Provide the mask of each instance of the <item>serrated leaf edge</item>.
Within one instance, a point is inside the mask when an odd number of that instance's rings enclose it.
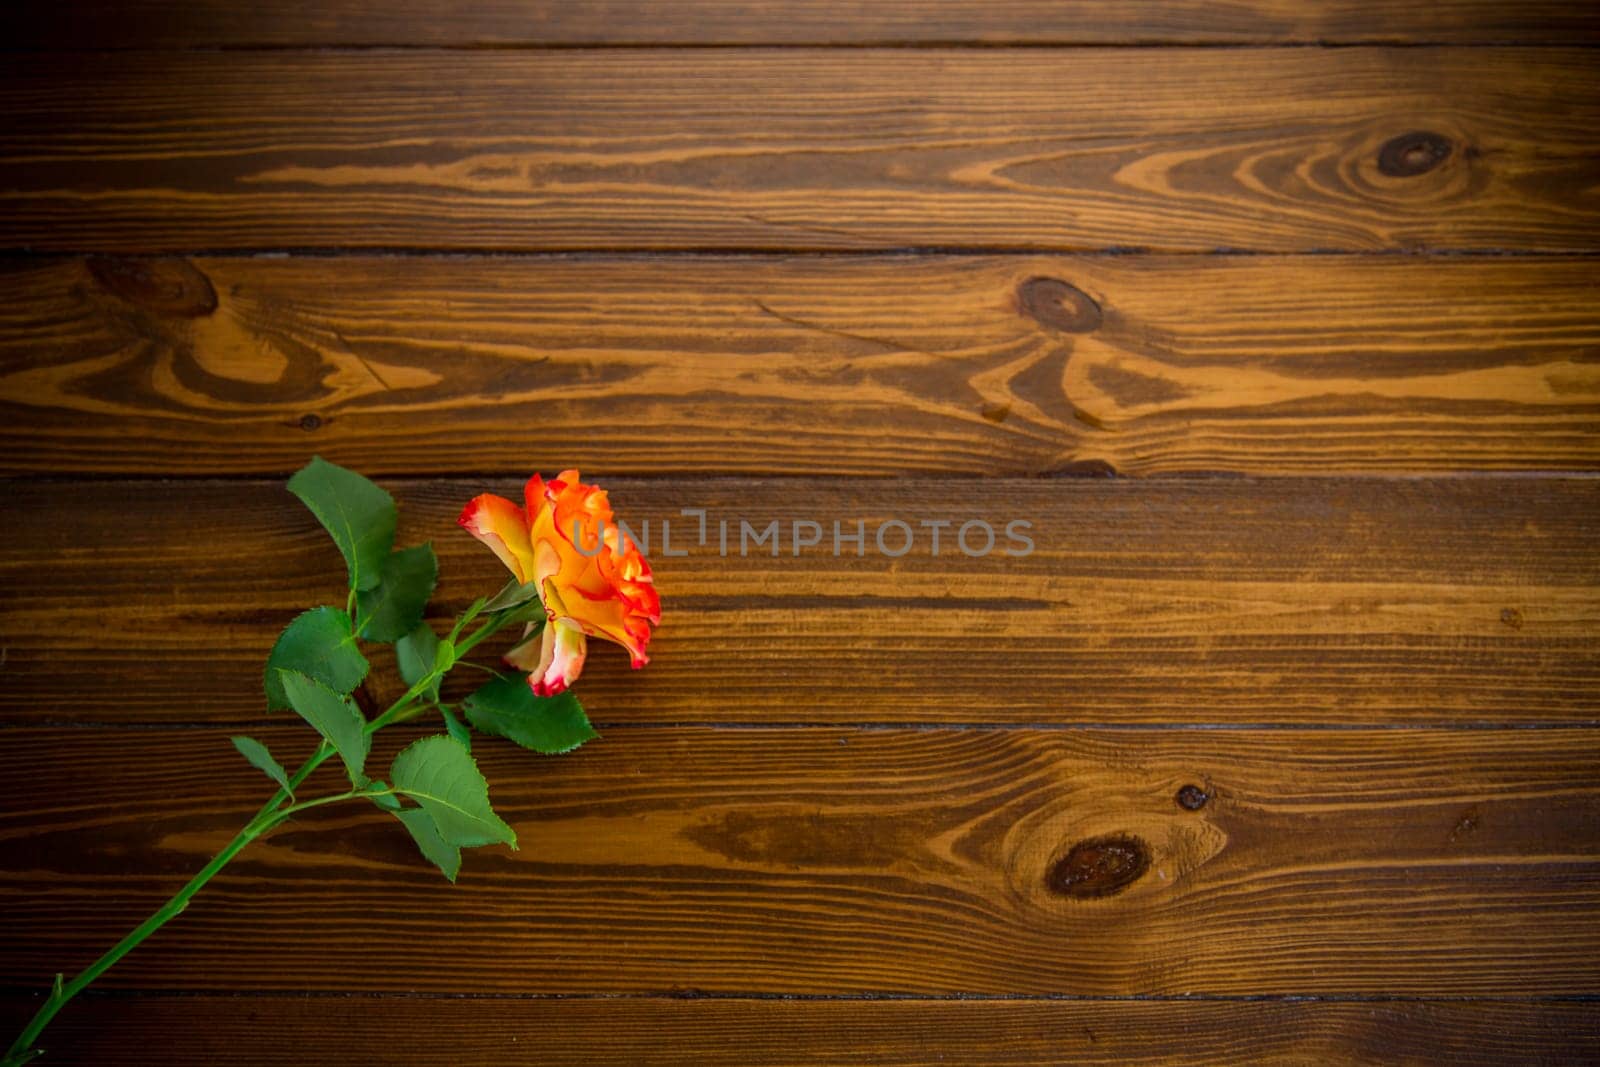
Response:
[[[391,511],[398,518],[398,508],[391,494],[359,473],[332,463],[319,455],[313,455],[312,459],[289,479],[286,487],[313,515],[325,529],[329,529],[330,524],[323,511],[298,489],[295,484],[302,476],[311,477],[319,465],[346,473],[367,482],[384,495]],[[366,576],[361,574],[355,554],[355,547],[361,543],[348,519],[348,514],[341,507],[338,518],[351,547],[351,555],[346,557],[350,588],[361,591],[373,588],[377,581],[361,584]],[[393,532],[385,549],[385,554],[392,550]],[[335,537],[335,544],[344,556],[343,544]]]
[[[444,839],[430,813],[420,808],[398,809],[391,812],[405,827],[424,859],[435,865],[451,884],[455,884],[461,865],[461,847],[452,844]],[[451,852],[453,859],[453,870],[447,868],[429,855],[411,820],[419,818],[424,820],[439,844]]]
[[[291,801],[294,800],[294,791],[286,770],[271,754],[267,746],[256,740],[244,735],[238,735],[230,738],[236,750],[251,766],[265,774],[286,792]],[[245,744],[252,745],[259,751],[258,755],[267,761],[266,767],[244,747]]]
[[[493,808],[492,802],[487,794],[487,780],[477,766],[476,761],[467,749],[448,735],[434,735],[414,742],[395,757],[396,763],[411,750],[433,739],[441,739],[461,748],[472,769],[485,784],[485,803],[494,822],[492,823],[448,800],[435,794],[400,786],[397,775],[390,774],[396,780],[393,787],[396,792],[419,801],[427,800],[460,815],[471,823],[486,825],[492,827],[497,822],[509,835],[509,839],[497,839],[499,843],[505,843],[514,851],[519,850],[515,831]]]
[[[406,633],[392,639],[371,636],[368,632],[372,618],[393,596],[391,591],[377,606],[363,612],[363,618],[358,628],[352,618],[352,627],[355,637],[375,642],[392,644],[397,642],[415,630],[417,625],[425,625],[425,620],[421,618]],[[403,553],[426,549],[433,562],[433,577],[423,601],[423,612],[437,588],[439,575],[437,554],[432,550],[432,541],[402,549],[394,549],[385,557],[385,561]],[[358,604],[360,593],[369,593],[381,587],[383,582],[381,564],[379,581],[367,590],[358,590]]]
[[[359,725],[357,736],[361,739],[362,747],[357,764],[352,765],[350,757],[334,738],[305,713],[291,703],[291,707],[296,713],[334,748],[345,765],[352,784],[358,787],[365,783],[365,762],[370,755],[371,735],[365,731],[366,721],[347,694],[340,694],[320,681],[299,671],[277,668],[280,675],[297,677],[327,694],[352,712],[355,720]],[[286,684],[284,693],[289,694]]]

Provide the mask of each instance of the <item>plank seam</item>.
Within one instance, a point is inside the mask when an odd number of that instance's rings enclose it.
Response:
[[[31,246],[0,246],[0,260],[56,261],[103,255],[129,259],[197,258],[214,259],[322,259],[343,258],[537,261],[676,260],[690,258],[739,260],[793,258],[837,259],[950,258],[1020,258],[1055,255],[1084,259],[1284,259],[1312,258],[1450,260],[1520,259],[1581,262],[1600,258],[1600,249],[1527,249],[1489,246],[1473,248],[1437,248],[1419,247],[1367,249],[1316,248],[1288,251],[1227,247],[1208,249],[1161,249],[1139,246],[912,245],[857,248],[720,244],[656,249],[602,246],[550,249],[402,246],[263,246],[173,249],[143,253],[126,253],[99,247],[35,249]]]
[[[673,990],[638,992],[541,993],[329,990],[220,990],[91,988],[78,995],[85,999],[141,999],[145,998],[303,1000],[314,999],[544,1001],[887,1002],[965,1003],[970,1002],[1031,1003],[1465,1003],[1543,1004],[1548,1003],[1600,1003],[1600,993],[1508,995],[1338,994],[1263,993],[1259,994],[1132,994],[1116,995],[972,993],[922,994],[887,992],[861,993],[782,993]],[[0,986],[0,996],[43,995],[34,987]]]
[[[1125,486],[1186,484],[1225,481],[1249,484],[1296,483],[1309,487],[1341,483],[1364,487],[1393,483],[1448,482],[1491,480],[1543,482],[1586,482],[1600,480],[1600,468],[1383,472],[1366,473],[1345,471],[1326,474],[1251,474],[1222,471],[1167,471],[1136,476],[1100,470],[1078,472],[1069,470],[976,472],[952,471],[944,474],[848,475],[779,472],[759,475],[727,473],[630,471],[620,468],[606,468],[603,476],[612,481],[684,484],[705,486],[811,482],[836,487],[842,482],[863,487],[875,484],[929,483],[969,485],[976,482],[1012,481],[1020,483],[1101,481]],[[141,474],[105,471],[0,474],[0,491],[12,485],[145,485],[151,487],[201,487],[210,484],[244,487],[280,486],[293,471],[287,468],[281,473]],[[390,485],[464,483],[527,478],[528,469],[509,469],[462,472],[380,471],[370,475],[375,481]],[[306,458],[319,449],[307,448]]]
[[[301,43],[245,42],[215,45],[146,45],[85,47],[0,47],[0,55],[156,55],[270,53],[332,54],[411,53],[491,53],[686,51],[1025,51],[1154,50],[1236,51],[1307,50],[1330,51],[1369,49],[1438,50],[1508,49],[1600,50],[1600,44],[1581,40],[1557,41],[1511,37],[1469,41],[1377,37],[1353,39],[1288,38],[1281,40],[1185,40],[1180,38],[1154,37],[1104,41],[1059,39],[1047,40],[984,41],[960,38],[915,40],[884,38],[853,41],[608,41],[604,42],[472,41],[446,44],[383,42]]]
[[[596,729],[610,732],[692,730],[735,732],[787,731],[842,732],[1002,733],[1009,732],[1221,732],[1225,733],[1298,732],[1470,732],[1590,730],[1600,727],[1600,719],[1515,721],[1485,720],[1351,723],[1329,722],[1096,722],[1044,723],[905,721],[793,721],[717,720],[592,722]],[[113,732],[166,732],[232,730],[246,728],[270,728],[292,724],[292,719],[263,717],[247,719],[219,719],[208,722],[123,722],[77,719],[0,722],[0,733],[10,730],[89,730]]]

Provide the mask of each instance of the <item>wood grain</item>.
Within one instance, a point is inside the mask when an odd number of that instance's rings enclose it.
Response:
[[[776,0],[595,0],[579,3],[484,0],[466,5],[433,0],[396,6],[371,0],[345,0],[333,5],[296,0],[246,6],[214,0],[80,0],[69,7],[35,0],[17,0],[0,8],[0,37],[9,49],[344,46],[757,45],[849,45],[980,42],[988,44],[1403,43],[1577,43],[1600,39],[1600,18],[1590,6],[1537,0],[1510,5],[1496,0],[1450,0],[1400,5],[1374,0],[1118,0],[897,0],[789,3]]]
[[[1595,249],[1600,242],[1592,132],[1600,123],[1595,53],[1589,50],[1412,48],[1117,50],[636,50],[13,54],[5,79],[9,117],[0,139],[0,246],[43,250],[132,251],[287,248],[574,249],[853,249],[954,246],[1048,251],[1137,246],[1156,250]]]
[[[1600,731],[1591,729],[1370,731],[741,729],[622,727],[570,757],[542,758],[492,738],[473,746],[499,810],[518,831],[523,851],[477,850],[453,887],[422,861],[402,829],[370,804],[318,809],[242,855],[174,922],[104,978],[109,989],[496,993],[664,992],[1155,995],[1563,995],[1600,993]],[[29,810],[0,816],[0,899],[10,927],[0,957],[0,981],[14,988],[84,964],[169,894],[255,810],[269,784],[231,751],[227,730],[11,729],[4,732],[12,793],[29,798]],[[1121,890],[1090,880],[1058,893],[1046,880],[1077,845],[1109,837],[1134,839],[1143,871]],[[313,734],[303,725],[251,729],[287,762],[310,749]],[[371,764],[383,767],[406,738],[381,736]],[[330,767],[301,792],[335,792],[343,776]],[[1174,799],[1189,784],[1209,798],[1195,811]]]
[[[0,471],[287,475],[314,449],[367,473],[521,472],[538,456],[614,473],[1028,474],[1103,468],[1139,475],[1201,471],[1308,474],[1597,468],[1600,457],[1600,260],[1589,258],[874,256],[830,257],[373,258],[12,260],[0,269]]]
[[[1310,723],[1592,723],[1600,719],[1600,481],[1539,479],[1416,481],[1219,480],[1151,483],[1093,480],[843,482],[756,481],[644,482],[605,479],[618,511],[639,532],[648,518],[665,617],[646,670],[630,671],[619,649],[596,647],[579,692],[601,722]],[[0,568],[1,715],[7,722],[252,722],[263,718],[259,671],[279,631],[298,611],[343,600],[341,561],[313,518],[277,483],[15,483],[4,488],[8,551]],[[504,582],[503,567],[453,523],[464,501],[486,489],[517,497],[520,481],[388,482],[402,505],[402,542],[432,539],[442,560],[441,619]],[[995,551],[972,559],[956,548],[956,526],[976,517],[996,526]],[[897,559],[879,553],[874,532],[891,517],[912,527],[913,549]],[[758,531],[778,521],[781,555],[739,541],[741,519]],[[1003,524],[1019,517],[1032,523],[1033,554],[1014,558]],[[376,700],[397,696],[389,653],[374,649]],[[821,524],[824,543],[793,556],[794,521]],[[847,536],[864,522],[866,556],[845,541],[833,556],[832,522]],[[708,510],[708,544],[695,544],[698,522],[680,508]],[[670,521],[679,558],[661,555],[661,521]],[[948,521],[937,557],[924,522]],[[729,557],[719,555],[718,523],[731,520]],[[897,551],[904,534],[889,529],[884,543]]]
[[[436,541],[444,566],[440,619],[504,576],[452,522],[464,499],[486,489],[513,495],[530,466],[579,465],[650,533],[667,616],[645,672],[597,647],[579,688],[605,739],[558,759],[483,738],[475,752],[524,851],[478,850],[452,888],[374,807],[319,808],[257,845],[48,1033],[52,1063],[1051,1064],[1596,1063],[1600,1053],[1600,560],[1600,9],[1590,5],[1279,0],[937,0],[780,4],[772,0],[269,3],[0,4],[0,531],[0,725],[9,800],[0,804],[0,1031],[21,1020],[55,971],[81,968],[199,868],[271,789],[227,743],[246,731],[296,763],[312,732],[262,710],[258,672],[277,631],[302,607],[339,598],[337,554],[280,483],[314,451],[384,478],[404,506],[403,537]],[[1031,522],[1032,554],[962,555],[953,529],[969,519]],[[734,523],[732,557],[695,542],[688,506]],[[780,554],[738,552],[738,520],[779,528]],[[871,530],[893,518],[915,529],[905,556],[874,548]],[[865,553],[830,551],[832,522],[866,527]],[[792,556],[794,522],[817,522],[822,545]],[[396,696],[388,652],[363,697]],[[372,770],[425,729],[382,737]],[[948,522],[935,554],[923,523]]]
[[[302,1067],[308,1060],[386,1065],[526,1065],[534,1056],[541,1067],[690,1063],[716,1067],[808,1067],[821,1063],[868,1063],[888,1067],[976,1064],[1027,1067],[1120,1067],[1130,1062],[1177,1067],[1306,1067],[1311,1064],[1390,1063],[1488,1065],[1590,1065],[1600,1054],[1600,1035],[1592,1005],[1578,1003],[1448,1002],[863,1001],[611,999],[313,998],[119,996],[78,1001],[53,1024],[48,1039],[50,1063],[176,1067],[233,1061],[243,1047],[258,1067]],[[0,1019],[21,1019],[23,1001],[0,999]]]

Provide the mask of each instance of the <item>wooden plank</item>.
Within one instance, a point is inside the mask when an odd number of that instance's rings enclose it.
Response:
[[[8,122],[0,138],[0,246],[51,250],[175,250],[289,248],[574,249],[847,249],[937,246],[1072,250],[1135,246],[1156,250],[1595,249],[1600,242],[1591,131],[1600,125],[1600,88],[1591,51],[1554,49],[1110,49],[1072,50],[633,50],[18,54],[7,59]]]
[[[1140,723],[1585,723],[1600,720],[1600,480],[1476,479],[1440,481],[1228,480],[1146,483],[1100,480],[842,482],[606,481],[618,509],[637,532],[647,519],[665,614],[648,669],[630,672],[619,649],[599,647],[588,661],[579,691],[600,721]],[[6,650],[0,717],[12,722],[252,722],[264,715],[259,673],[278,632],[301,609],[343,599],[341,560],[311,516],[277,483],[13,483],[4,488],[8,550],[0,567],[0,646]],[[486,489],[518,497],[520,481],[389,482],[403,508],[402,541],[432,540],[441,558],[440,621],[504,582],[501,564],[453,524],[465,500]],[[958,550],[956,527],[977,518],[997,530],[994,551],[976,559]],[[875,531],[892,518],[912,528],[913,549],[897,559],[879,553]],[[374,649],[373,698],[398,697],[389,653]],[[777,521],[780,544],[739,548],[740,520],[758,532]],[[794,522],[821,525],[823,543],[793,555]],[[1003,531],[1014,518],[1032,522],[1030,556]],[[864,522],[866,556],[843,540],[833,556],[833,522],[845,538]],[[679,509],[707,509],[708,544],[697,545],[698,522]],[[923,523],[946,521],[938,556]],[[661,555],[661,521],[670,521],[674,553]],[[720,522],[730,521],[729,556],[719,555]],[[897,552],[905,535],[891,527],[884,544]],[[982,530],[971,529],[968,548],[983,548]]]
[[[417,856],[405,832],[369,803],[316,809],[237,859],[176,921],[105,977],[108,988],[473,993],[780,993],[1543,996],[1600,993],[1600,730],[1132,730],[750,729],[617,728],[571,757],[542,758],[491,738],[473,747],[499,810],[518,831],[523,851],[474,851],[454,887]],[[178,730],[7,729],[11,790],[30,804],[0,820],[0,900],[8,919],[0,979],[13,988],[86,963],[170,893],[254,811],[269,784],[238,759],[223,728]],[[1126,877],[1051,885],[1074,871],[1074,848],[1109,838],[1123,843]],[[250,731],[287,761],[309,751],[313,736],[303,724]],[[385,765],[406,738],[380,737],[371,765]],[[337,767],[301,790],[314,796],[341,788]],[[1191,784],[1208,799],[1195,811],[1176,799]]]
[[[47,1034],[50,1062],[165,1067],[231,1062],[244,1047],[258,1067],[300,1067],[307,1062],[369,1062],[403,1033],[407,1065],[525,1065],[535,1053],[541,1067],[582,1067],[670,1062],[722,1067],[807,1067],[819,1063],[869,1063],[885,1067],[930,1067],[937,1064],[1025,1065],[1029,1067],[1121,1067],[1130,1062],[1177,1067],[1233,1067],[1244,1062],[1269,1067],[1378,1062],[1587,1066],[1600,1056],[1600,1035],[1592,1005],[1577,1003],[1467,1002],[874,1001],[607,999],[367,999],[137,996],[80,1000],[59,1017]],[[26,1004],[14,998],[0,1000],[0,1017],[20,1025]]]
[[[8,49],[365,46],[714,45],[1031,44],[1502,43],[1570,44],[1600,39],[1600,17],[1587,5],[1534,0],[1513,5],[1487,0],[1440,0],[1427,4],[1397,5],[1376,0],[1236,0],[1123,0],[1113,5],[1094,0],[873,0],[869,2],[790,3],[767,0],[592,0],[582,4],[493,0],[464,5],[436,0],[397,7],[374,0],[342,0],[337,6],[294,0],[246,6],[214,0],[80,0],[69,8],[32,0],[0,6],[0,31]]]
[[[1594,469],[1600,465],[1600,261],[1593,258],[1229,257],[612,257],[10,260],[0,270],[0,471],[286,475],[313,449],[370,473],[521,472],[532,456],[633,473],[1024,474],[1102,467],[1135,474],[1207,471],[1310,474],[1500,469]]]

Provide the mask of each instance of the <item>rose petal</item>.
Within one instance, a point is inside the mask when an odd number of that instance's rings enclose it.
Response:
[[[490,548],[522,584],[530,581],[534,570],[534,554],[530,539],[526,512],[510,501],[493,494],[483,494],[468,503],[458,519],[458,524]]]
[[[578,678],[586,658],[587,642],[582,630],[561,620],[557,619],[546,626],[541,637],[542,651],[539,667],[529,675],[529,683],[535,695],[548,697],[561,693]]]

